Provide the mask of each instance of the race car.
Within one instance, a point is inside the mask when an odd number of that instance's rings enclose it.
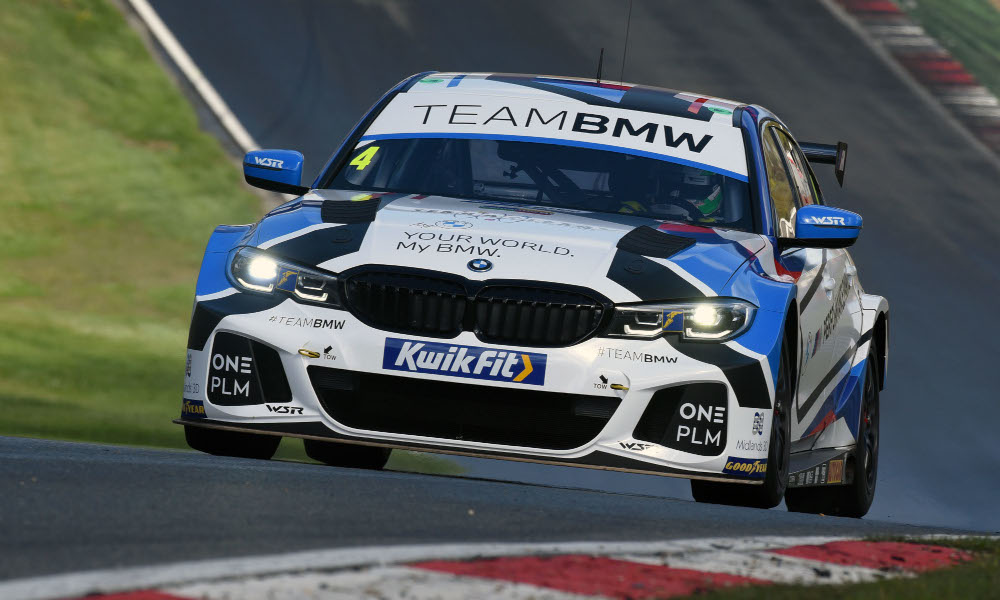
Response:
[[[409,77],[385,94],[358,123],[310,186],[302,186],[303,155],[287,150],[249,151],[242,165],[247,183],[296,196],[253,225],[220,225],[210,236],[198,280],[188,343],[181,423],[190,447],[216,455],[271,458],[282,437],[303,438],[308,456],[334,466],[380,469],[395,448],[690,478],[696,501],[763,507],[785,503],[790,510],[861,517],[869,510],[876,486],[879,437],[879,393],[884,388],[888,350],[888,303],[864,291],[849,251],[863,225],[860,215],[826,205],[809,162],[832,164],[842,186],[848,146],[798,143],[782,121],[761,106],[661,88],[550,76],[428,72]]]

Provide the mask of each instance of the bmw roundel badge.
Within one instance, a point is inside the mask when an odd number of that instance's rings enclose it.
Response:
[[[490,270],[493,268],[493,264],[491,261],[484,259],[473,259],[468,262],[467,266],[471,271],[478,272],[485,272]]]

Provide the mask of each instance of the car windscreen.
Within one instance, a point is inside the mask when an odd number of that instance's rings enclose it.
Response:
[[[673,221],[751,231],[753,227],[748,183],[707,169],[649,157],[593,148],[535,142],[477,138],[414,137],[364,141],[356,147],[345,165],[330,183],[330,188],[448,196],[456,198],[513,202],[599,212],[629,214]]]

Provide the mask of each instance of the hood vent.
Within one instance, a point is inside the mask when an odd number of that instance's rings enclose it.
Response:
[[[374,221],[380,202],[377,198],[372,200],[355,201],[333,200],[324,200],[321,207],[321,218],[323,222],[328,223],[354,224],[359,223],[366,223]]]
[[[620,239],[617,245],[618,249],[644,256],[666,259],[682,251],[695,244],[695,239],[670,234],[660,231],[648,226],[642,226],[634,229]]]

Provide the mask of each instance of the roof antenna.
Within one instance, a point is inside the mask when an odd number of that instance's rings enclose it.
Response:
[[[599,61],[596,78],[597,83],[601,83],[602,72],[604,53],[604,48],[602,47],[600,51]]]
[[[633,0],[628,0],[628,11],[626,23],[625,41],[620,75],[620,85],[623,85],[624,71],[627,53],[632,8]]]

